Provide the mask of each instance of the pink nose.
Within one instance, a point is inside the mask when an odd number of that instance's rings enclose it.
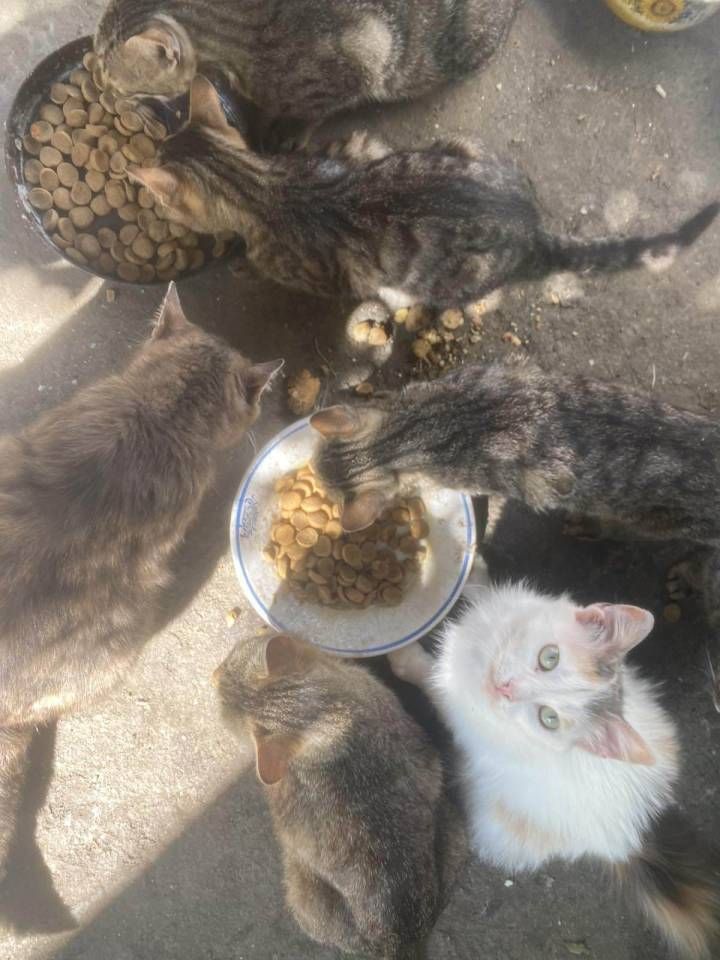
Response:
[[[513,690],[511,680],[501,684],[495,684],[495,688],[498,695],[503,697],[509,700],[513,700]]]

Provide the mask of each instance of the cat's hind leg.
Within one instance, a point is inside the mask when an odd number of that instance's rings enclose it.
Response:
[[[30,746],[33,735],[33,729],[29,727],[0,728],[0,882],[4,879],[7,867],[8,854],[15,834],[22,792],[28,768]]]
[[[338,891],[298,860],[288,857],[285,862],[285,881],[288,905],[302,930],[316,942],[332,945],[346,951],[362,951],[369,946],[358,930],[345,900]]]

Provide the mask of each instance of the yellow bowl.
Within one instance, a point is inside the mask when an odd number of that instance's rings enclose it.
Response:
[[[631,26],[645,31],[658,32],[668,32],[684,30],[699,23],[720,9],[720,0],[604,0],[615,14]]]

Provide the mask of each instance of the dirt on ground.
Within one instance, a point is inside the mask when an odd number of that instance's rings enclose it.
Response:
[[[240,595],[228,551],[227,525],[232,498],[254,450],[249,442],[222,462],[218,481],[177,561],[178,583],[168,604],[167,625],[149,645],[136,672],[92,714],[75,717],[38,735],[12,883],[2,892],[0,955],[15,960],[328,960],[341,956],[304,939],[284,908],[279,858],[249,752],[230,739],[220,723],[209,676],[227,651],[225,612],[235,605],[250,631],[259,624]],[[417,103],[370,110],[334,123],[329,133],[367,126],[398,146],[422,146],[439,137],[476,137],[521,165],[532,178],[549,227],[585,236],[665,230],[720,195],[720,15],[694,30],[672,36],[641,35],[617,21],[600,0],[525,0],[504,51],[477,77]],[[522,285],[507,291],[498,310],[487,317],[466,356],[484,359],[524,352],[549,369],[614,379],[712,416],[720,405],[720,226],[716,225],[666,274],[628,273]],[[717,715],[711,704],[703,654],[708,629],[696,599],[683,602],[679,622],[664,621],[663,572],[686,552],[683,543],[657,547],[577,540],[563,534],[562,517],[540,517],[511,505],[483,549],[495,579],[526,577],[545,590],[569,590],[581,601],[624,600],[655,611],[659,625],[637,652],[637,660],[663,687],[663,698],[679,725],[683,746],[682,807],[710,838],[720,829]],[[163,290],[107,284],[56,258],[47,245],[31,235],[8,179],[0,183],[0,428],[14,430],[84,385],[117,368],[144,336]],[[564,960],[660,960],[670,955],[593,863],[554,864],[537,874],[513,877],[471,861],[431,941],[432,960]],[[319,301],[220,265],[179,286],[188,317],[223,335],[258,361],[285,355],[288,377],[306,369],[322,380],[319,403],[336,396],[344,320],[351,305]],[[0,53],[4,67],[0,114],[6,117],[15,91],[34,64],[58,46],[93,29],[102,4],[9,0],[0,12]],[[259,445],[290,420],[283,387],[272,394],[254,436]],[[408,366],[379,373],[377,384],[400,383],[411,373]]]

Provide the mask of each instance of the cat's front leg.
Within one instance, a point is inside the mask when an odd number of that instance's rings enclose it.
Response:
[[[350,314],[345,325],[345,347],[354,364],[354,369],[349,370],[344,378],[344,386],[355,386],[372,374],[372,368],[381,367],[386,363],[392,354],[394,340],[392,318],[387,308],[378,300],[366,300]]]
[[[32,728],[26,727],[0,728],[0,883],[5,878],[9,851],[15,834],[19,808],[29,760],[29,750],[33,734]]]
[[[415,642],[404,646],[388,654],[388,660],[395,675],[400,679],[418,687],[432,700],[431,678],[434,659],[419,643]]]
[[[377,136],[371,134],[366,130],[355,130],[348,139],[333,142],[321,151],[330,157],[341,158],[358,163],[366,163],[382,159],[392,153],[392,148]]]

